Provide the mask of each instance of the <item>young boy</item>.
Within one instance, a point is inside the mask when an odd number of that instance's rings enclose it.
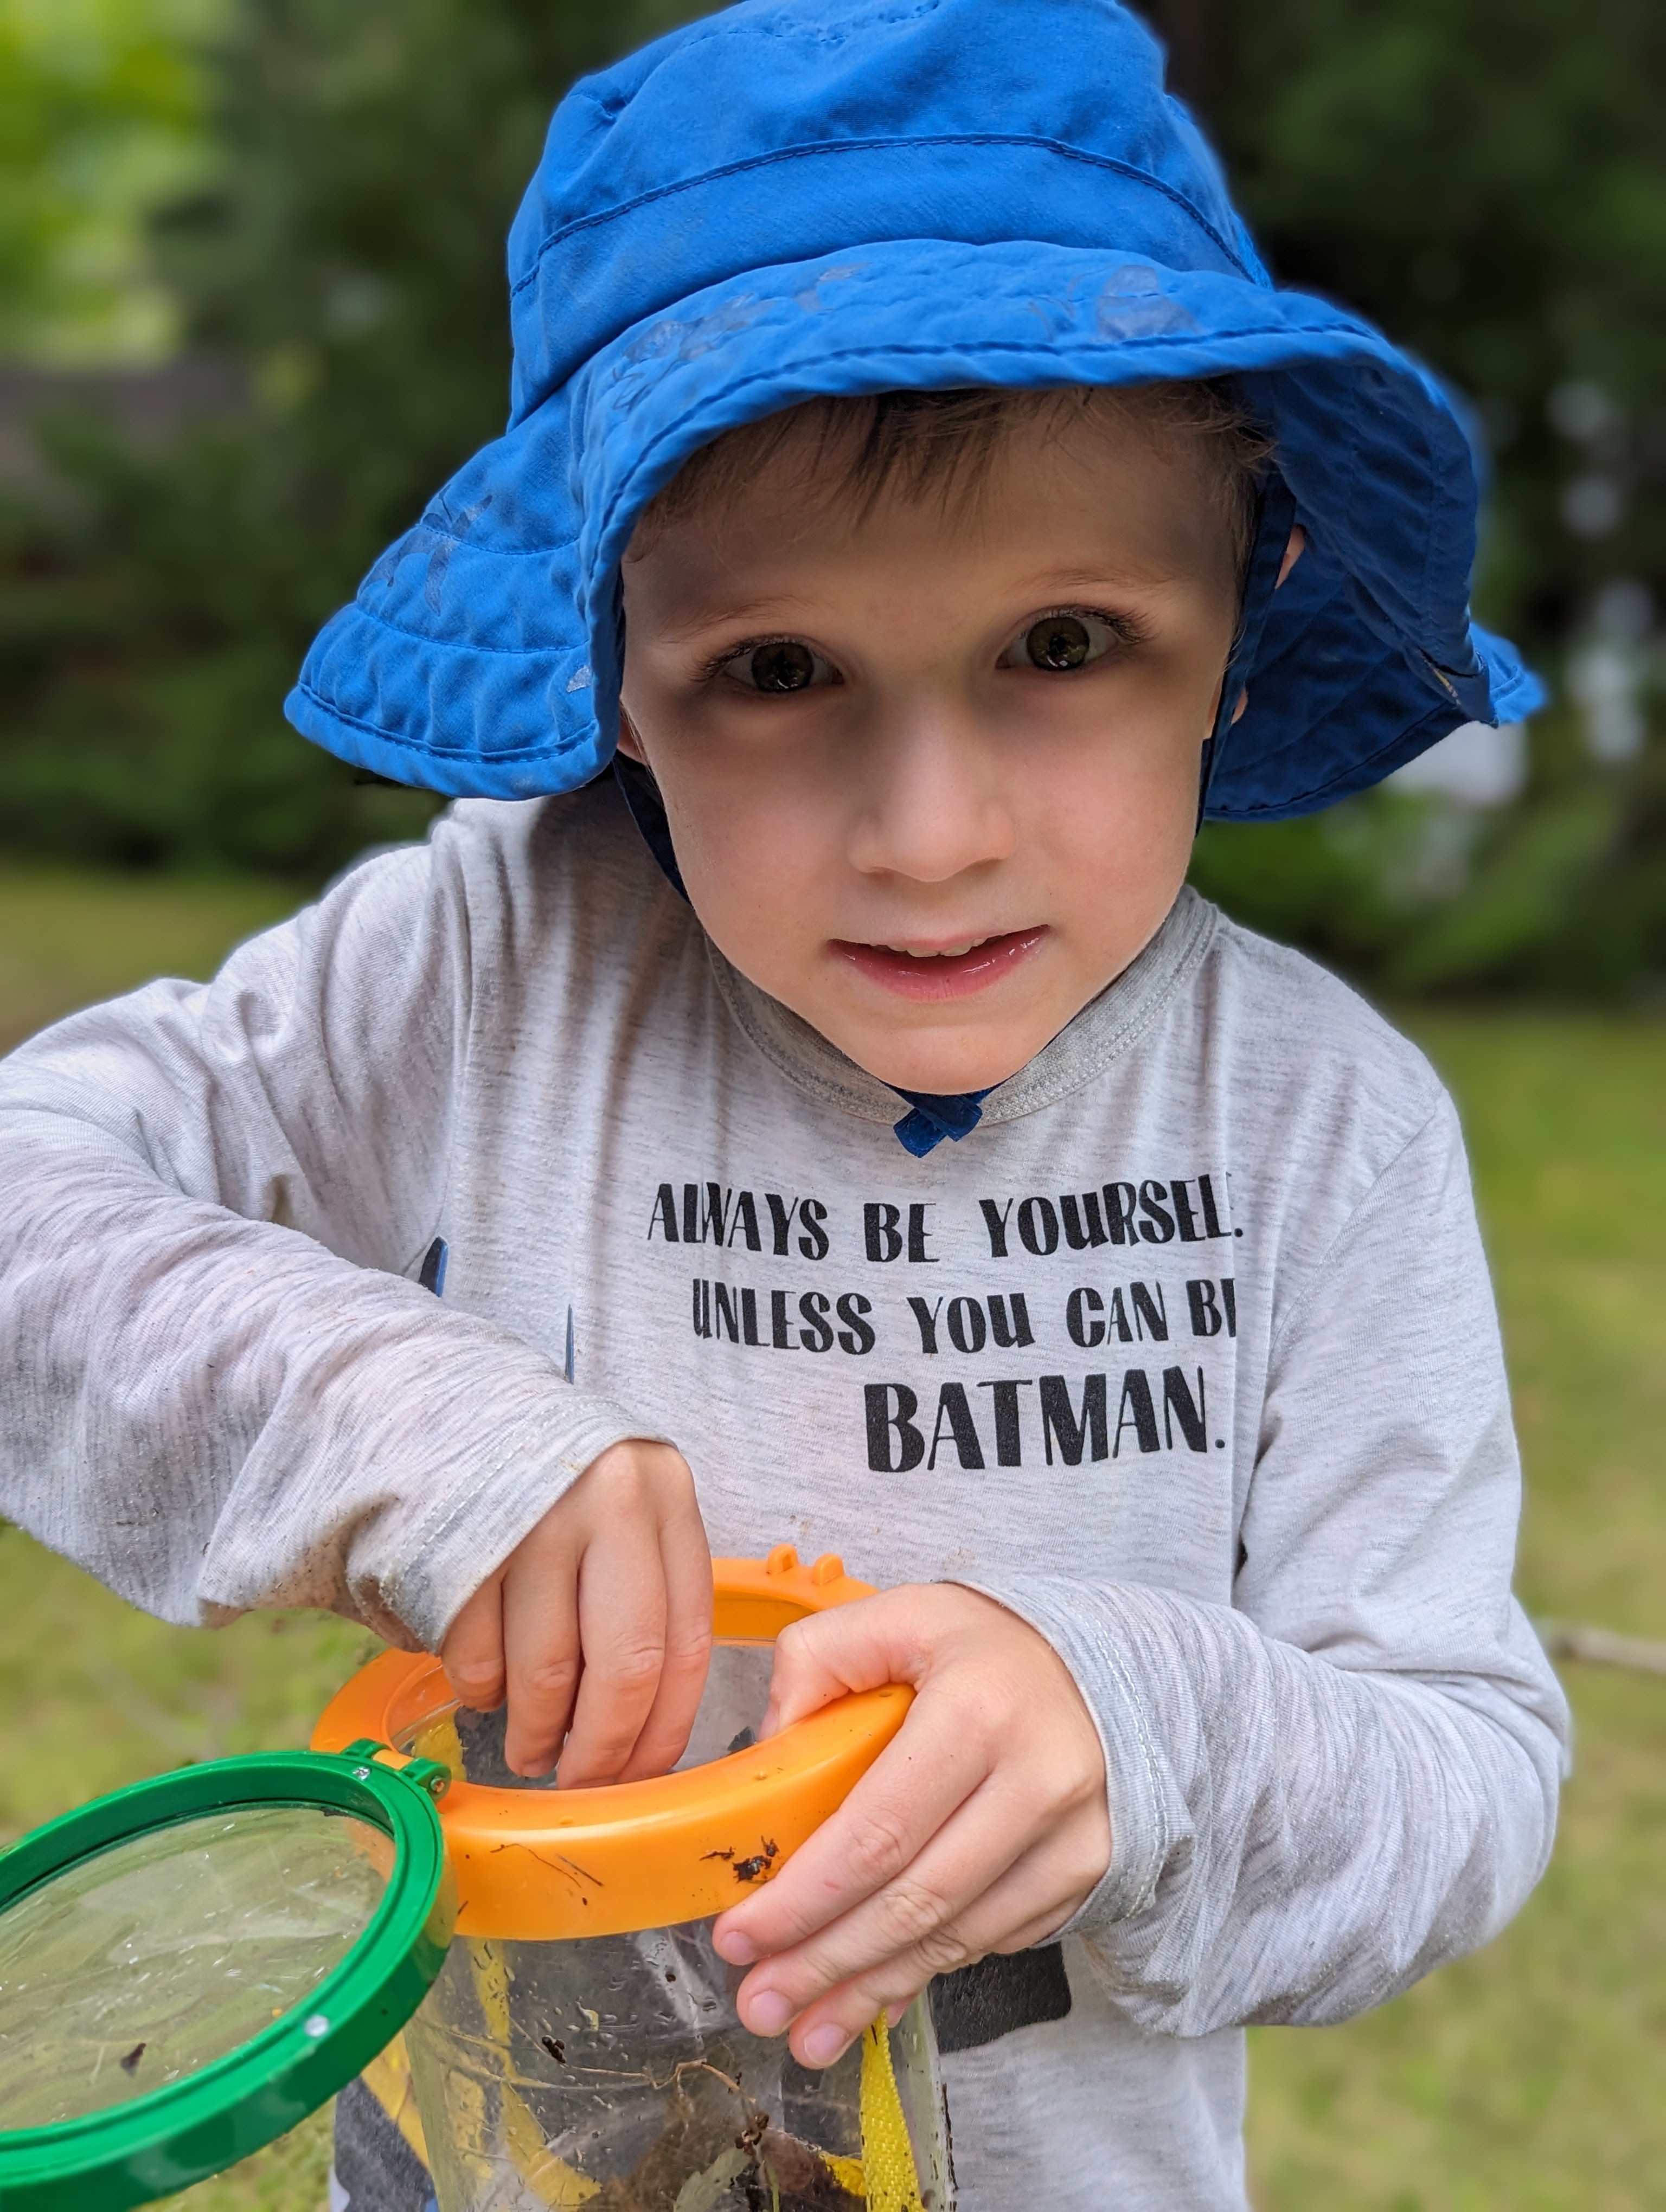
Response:
[[[886,1679],[916,1686],[905,1728],[840,1814],[718,1929],[748,2025],[825,2065],[880,2009],[981,1959],[939,2010],[965,2212],[1243,2207],[1243,2022],[1341,2020],[1493,1934],[1522,1903],[1549,1850],[1565,1721],[1555,1683],[1508,1589],[1519,1486],[1499,1340],[1454,1112],[1423,1060],[1336,981],[1229,924],[1183,885],[1195,822],[1298,813],[1367,786],[1458,724],[1530,707],[1532,679],[1467,620],[1476,485],[1464,434],[1434,384],[1340,309],[1272,289],[1146,33],[1111,0],[748,0],[574,91],[514,231],[514,416],[322,635],[289,705],[305,733],[376,770],[465,797],[423,847],[372,860],[201,988],[161,983],[48,1032],[3,1072],[6,1511],[144,1606],[183,1622],[276,1603],[327,1606],[442,1656],[465,1701],[508,1706],[511,1763],[575,1787],[663,1770],[685,1741],[709,1640],[708,1550],[831,1549],[887,1592],[782,1638],[773,1718]],[[339,2158],[353,2206],[397,2201],[398,2155],[376,2177],[360,2118]]]

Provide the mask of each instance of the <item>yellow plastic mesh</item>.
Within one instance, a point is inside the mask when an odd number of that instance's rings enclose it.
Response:
[[[864,2033],[860,2069],[860,2109],[863,2152],[862,2162],[869,2212],[924,2212],[916,2169],[893,2069],[887,2023],[884,2015]]]
[[[818,2155],[836,2182],[849,2195],[860,2199],[866,2197],[866,2184],[862,2161],[825,2151],[818,2151]]]

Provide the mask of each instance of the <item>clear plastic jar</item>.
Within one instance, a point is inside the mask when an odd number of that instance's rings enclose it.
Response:
[[[463,1934],[404,2039],[441,2212],[950,2212],[952,2197],[942,2100],[928,2008],[917,2002],[893,2028],[874,2027],[831,2069],[812,2072],[794,2061],[783,2039],[757,2039],[741,2027],[733,2002],[742,1976],[714,1952],[711,1917],[556,1942]],[[682,1771],[746,1749],[764,1708],[772,1653],[767,1641],[732,1638],[721,1641]],[[497,1790],[536,1790],[502,1764],[502,1717],[461,1711],[447,1701],[406,1721],[397,1747],[443,1761],[464,1781]],[[714,1830],[709,1858],[739,1893],[771,1873],[778,1846],[766,1832],[738,1856],[733,1825]],[[551,1881],[570,1885],[597,1879],[558,1848],[562,1834],[552,1831],[546,1852]]]
[[[551,1944],[461,1939],[405,2038],[441,2212],[526,2212],[589,2205],[596,2212],[945,2212],[950,2202],[933,2046],[925,2006],[916,2002],[894,2030],[874,2030],[824,2073],[800,2068],[781,2039],[761,2041],[739,2026],[732,1999],[738,1976],[711,1950],[710,1922]]]

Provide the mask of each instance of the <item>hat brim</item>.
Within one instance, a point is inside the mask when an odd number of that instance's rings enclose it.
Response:
[[[1214,767],[1207,811],[1223,818],[1269,818],[1310,811],[1376,781],[1463,721],[1517,720],[1541,702],[1540,689],[1508,647],[1473,628],[1468,608],[1478,486],[1465,428],[1436,380],[1367,324],[1322,300],[1215,271],[1170,270],[1140,253],[1021,242],[978,246],[924,238],[732,276],[625,332],[460,473],[315,641],[286,710],[302,733],[375,772],[447,794],[518,799],[578,787],[605,766],[615,749],[623,642],[618,568],[641,509],[694,452],[731,428],[813,398],[902,389],[1123,385],[1231,376],[1270,436],[1310,549],[1272,609],[1247,678],[1250,702]]]

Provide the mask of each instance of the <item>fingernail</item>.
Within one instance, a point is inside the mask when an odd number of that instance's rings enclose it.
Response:
[[[737,1929],[714,1935],[713,1942],[719,1955],[730,1964],[744,1966],[754,1964],[760,1955],[757,1947],[743,1931]]]
[[[804,2039],[803,2051],[805,2063],[813,2067],[822,2068],[832,2064],[846,2049],[850,2039],[843,2029],[833,2024],[824,2024],[811,2030]]]
[[[779,1990],[767,1989],[759,1992],[750,2000],[746,2008],[746,2022],[752,2033],[766,2037],[778,2035],[787,2028],[793,2016],[793,2007]]]

